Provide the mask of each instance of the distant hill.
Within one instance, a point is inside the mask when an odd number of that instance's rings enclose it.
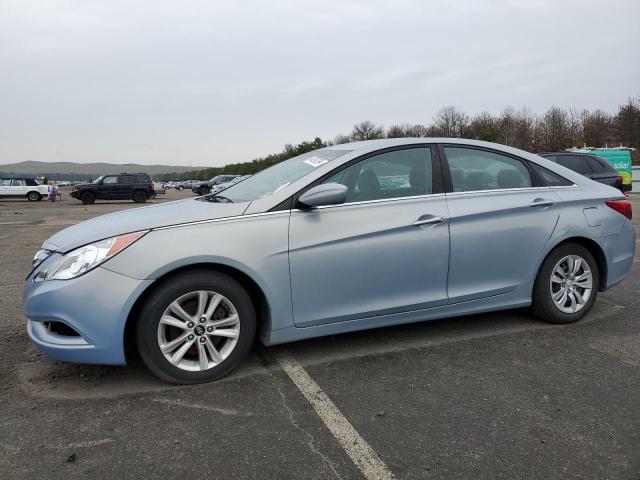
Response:
[[[142,172],[150,174],[151,176],[163,174],[176,173],[182,173],[193,169],[185,166],[153,165],[128,164],[94,163],[50,162],[25,161],[17,163],[0,165],[0,176],[16,176],[21,175],[34,177],[37,176],[46,176],[52,179],[82,180],[90,177],[94,178],[100,175],[127,172]]]

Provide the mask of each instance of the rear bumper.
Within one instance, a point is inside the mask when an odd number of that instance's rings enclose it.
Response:
[[[603,244],[607,261],[607,266],[606,285],[602,286],[604,290],[608,289],[620,282],[626,277],[632,266],[635,255],[636,238],[635,229],[630,221],[625,221],[619,233],[615,235],[604,237]]]

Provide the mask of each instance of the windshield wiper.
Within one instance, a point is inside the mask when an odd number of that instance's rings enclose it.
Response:
[[[204,199],[209,202],[222,203],[233,203],[233,201],[227,197],[220,195],[214,194],[205,195],[205,196],[201,198]]]

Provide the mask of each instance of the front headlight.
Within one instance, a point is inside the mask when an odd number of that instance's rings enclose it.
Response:
[[[34,278],[34,282],[41,282],[47,280],[65,280],[77,277],[85,273],[111,258],[135,242],[149,231],[141,231],[118,236],[92,243],[76,249],[60,257],[37,274]]]

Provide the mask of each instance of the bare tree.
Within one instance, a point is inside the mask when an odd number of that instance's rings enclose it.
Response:
[[[416,137],[423,137],[427,136],[427,129],[424,125],[404,123],[402,124],[391,125],[387,130],[386,138],[391,138]]]
[[[376,139],[384,138],[384,127],[375,125],[373,122],[368,121],[364,121],[354,125],[350,138],[354,141],[358,141]]]
[[[351,142],[351,138],[347,135],[343,134],[339,134],[334,138],[333,143],[337,145],[338,144],[343,144]]]
[[[566,111],[553,105],[537,122],[537,128],[539,135],[539,148],[543,151],[556,151],[565,149],[571,146],[568,131],[568,116]]]
[[[405,124],[401,124],[403,125],[392,125],[387,129],[387,133],[386,134],[387,138],[399,138],[406,137],[407,125]]]
[[[623,145],[638,147],[640,146],[640,98],[630,98],[627,103],[621,106],[613,119],[613,128],[616,140]]]
[[[468,136],[469,128],[469,116],[463,112],[459,111],[453,106],[445,106],[436,113],[431,131],[434,136],[451,137],[463,137]]]
[[[614,140],[612,134],[612,118],[610,114],[601,110],[596,110],[592,112],[585,110],[582,114],[583,145],[586,146],[599,147],[603,147],[613,142]]]
[[[495,142],[498,140],[499,131],[496,118],[490,113],[485,111],[477,115],[472,118],[469,127],[470,137],[480,140]]]

